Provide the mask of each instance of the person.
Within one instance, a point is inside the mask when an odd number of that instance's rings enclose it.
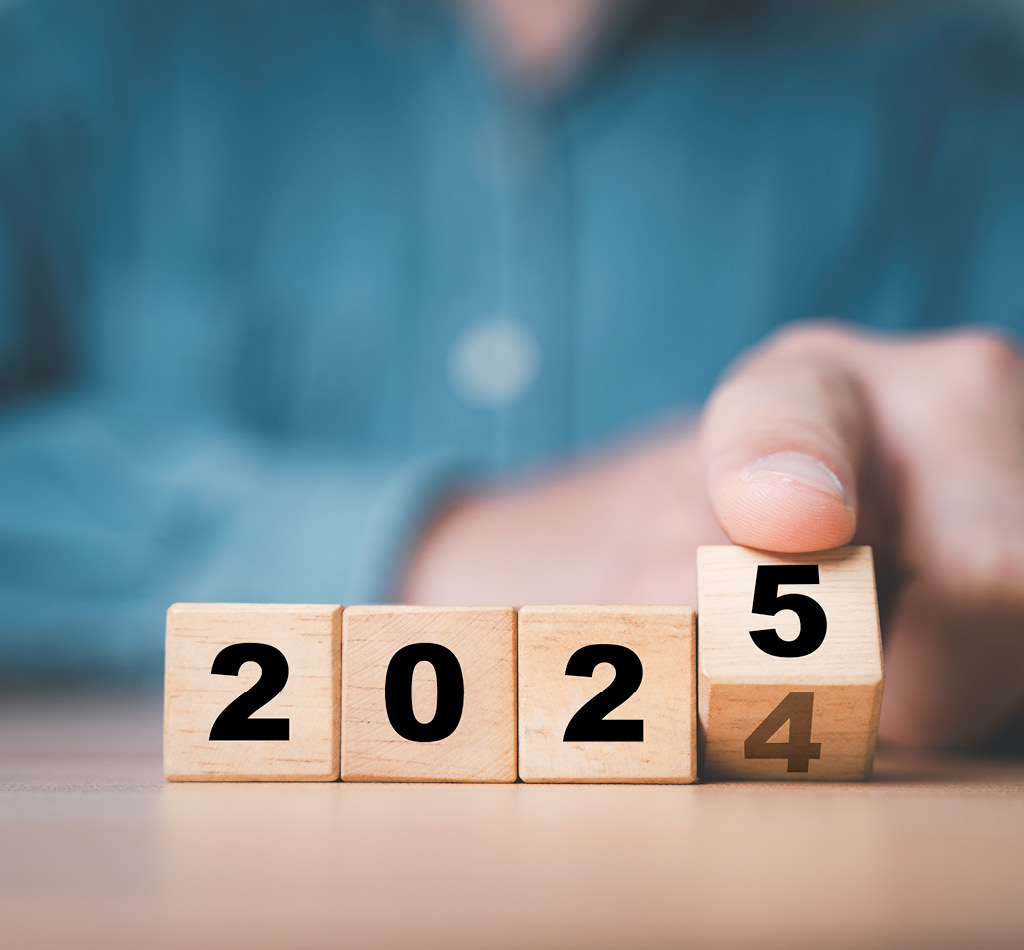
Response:
[[[1024,329],[1024,22],[1015,5],[895,2],[514,0],[444,3],[21,0],[0,5],[0,546],[0,667],[3,678],[158,673],[162,657],[162,612],[172,601],[693,603],[695,546],[729,541],[787,553],[869,542],[876,553],[888,675],[881,738],[930,746],[978,744],[1015,727],[1024,695],[1024,365],[1012,336]]]

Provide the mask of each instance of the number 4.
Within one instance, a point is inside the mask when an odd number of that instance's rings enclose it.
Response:
[[[790,692],[755,730],[749,735],[744,744],[744,759],[788,759],[787,771],[791,773],[808,772],[810,759],[821,759],[821,743],[811,742],[811,732],[814,692]],[[787,742],[771,742],[767,741],[788,721],[789,723],[789,737]]]

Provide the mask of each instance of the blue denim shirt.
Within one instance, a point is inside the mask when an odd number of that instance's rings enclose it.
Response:
[[[392,598],[403,555],[422,520],[463,478],[492,476],[585,450],[667,414],[697,410],[727,363],[785,321],[826,314],[893,331],[980,322],[1024,330],[1024,25],[1012,6],[769,2],[641,5],[564,84],[533,93],[504,81],[445,5],[294,0],[5,0],[0,9],[0,675],[160,668],[163,610],[174,600],[372,602]]]

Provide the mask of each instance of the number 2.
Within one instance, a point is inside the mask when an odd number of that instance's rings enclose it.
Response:
[[[814,692],[790,692],[744,742],[744,759],[784,759],[788,760],[787,771],[791,773],[808,772],[810,759],[821,759],[821,743],[811,742],[811,734]],[[771,742],[767,741],[788,721],[789,733],[787,742]]]
[[[213,662],[211,674],[237,676],[244,662],[255,662],[262,670],[260,680],[225,707],[213,724],[210,734],[210,740],[288,741],[289,737],[289,718],[249,718],[280,693],[287,682],[289,671],[287,660],[282,652],[271,645],[260,643],[236,643],[226,647],[218,653]]]
[[[613,644],[590,644],[573,653],[566,666],[566,675],[591,677],[600,663],[610,663],[617,673],[611,683],[585,703],[568,722],[562,741],[610,741],[643,742],[644,724],[642,719],[606,720],[606,716],[636,692],[642,682],[643,670],[641,661],[637,654],[625,646]]]

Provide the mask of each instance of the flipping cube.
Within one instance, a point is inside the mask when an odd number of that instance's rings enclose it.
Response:
[[[852,547],[813,554],[779,556],[735,546],[715,546],[698,548],[698,711],[702,777],[726,779],[855,780],[870,777],[883,689],[883,669],[872,555],[869,547]]]

